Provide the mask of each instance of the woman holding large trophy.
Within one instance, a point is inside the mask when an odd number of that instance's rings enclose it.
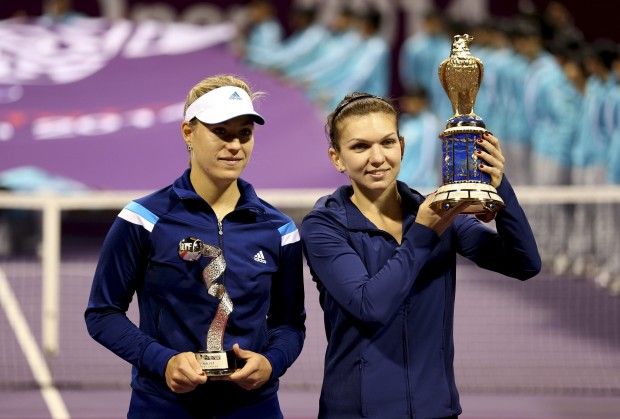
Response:
[[[524,281],[540,272],[541,262],[532,230],[503,171],[504,160],[498,139],[488,132],[467,104],[473,105],[469,82],[482,80],[467,47],[471,37],[455,37],[451,64],[442,71],[446,76],[444,85],[455,103],[455,114],[442,136],[444,186],[427,198],[397,180],[405,141],[399,136],[397,112],[387,99],[364,93],[348,94],[328,117],[326,128],[330,142],[329,156],[335,168],[350,177],[350,185],[341,186],[331,195],[321,198],[302,222],[301,231],[305,255],[320,294],[327,337],[324,377],[320,399],[319,418],[411,418],[422,419],[455,418],[461,413],[453,366],[454,351],[453,332],[457,253],[484,268]],[[496,231],[483,223],[496,219]]]
[[[85,316],[89,333],[100,343],[133,365],[131,398],[128,418],[282,418],[277,396],[278,380],[301,353],[305,332],[305,319],[301,245],[298,230],[290,218],[258,197],[251,184],[240,178],[253,149],[255,124],[264,124],[264,118],[253,109],[254,94],[240,78],[223,75],[204,79],[191,89],[187,99],[181,131],[190,159],[190,167],[169,186],[128,204],[114,222],[103,244]],[[134,293],[138,299],[140,315],[139,328],[127,318],[126,313]]]

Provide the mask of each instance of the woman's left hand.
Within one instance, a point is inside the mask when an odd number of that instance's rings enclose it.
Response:
[[[478,157],[483,161],[480,166],[480,170],[490,175],[491,179],[491,185],[496,188],[499,187],[503,177],[503,174],[505,159],[501,151],[499,140],[489,132],[485,132],[480,140],[478,140],[478,144],[482,149]]]
[[[238,344],[234,344],[233,348],[235,352],[236,357],[244,361],[245,365],[230,376],[222,377],[216,377],[210,376],[208,380],[221,381],[230,381],[234,382],[242,388],[246,390],[251,390],[258,389],[268,381],[272,372],[272,366],[268,359],[264,356],[258,353],[241,349]]]

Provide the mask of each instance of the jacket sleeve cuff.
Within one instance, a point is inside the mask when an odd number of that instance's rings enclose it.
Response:
[[[272,371],[270,379],[272,380],[276,379],[280,377],[285,373],[287,368],[286,359],[286,355],[280,350],[276,348],[273,348],[262,354],[268,359],[272,367]]]
[[[436,245],[439,240],[439,236],[430,228],[421,224],[417,223],[413,223],[406,233],[405,236],[414,243],[416,247],[428,248],[432,248]]]
[[[511,203],[515,196],[515,192],[507,178],[505,174],[504,174],[501,182],[497,189],[496,189],[498,193],[503,200],[507,207]]]
[[[143,353],[141,360],[140,369],[144,370],[161,377],[165,376],[167,364],[171,358],[179,353],[179,352],[164,346],[156,342],[151,342],[146,348]]]

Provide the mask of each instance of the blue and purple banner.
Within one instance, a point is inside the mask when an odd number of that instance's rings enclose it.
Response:
[[[95,189],[110,190],[154,189],[167,185],[187,167],[188,157],[180,132],[183,104],[190,88],[204,77],[224,73],[236,74],[246,79],[254,89],[268,93],[255,106],[268,123],[256,127],[254,152],[243,177],[259,188],[333,188],[344,181],[327,158],[327,141],[323,130],[324,118],[299,89],[287,85],[273,77],[249,68],[232,51],[229,44],[236,36],[236,28],[230,24],[203,26],[175,23],[117,21],[112,23],[101,19],[83,19],[68,25],[47,26],[19,21],[0,21],[0,171],[23,166],[35,166],[55,175],[75,180]]]

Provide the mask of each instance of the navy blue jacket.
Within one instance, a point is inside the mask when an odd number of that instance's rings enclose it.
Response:
[[[424,419],[445,417],[461,413],[453,368],[454,347],[453,338],[456,257],[457,253],[473,261],[481,267],[523,280],[530,278],[540,271],[541,263],[532,231],[511,187],[505,177],[497,191],[508,206],[496,216],[497,232],[471,216],[459,216],[440,238],[429,228],[415,222],[417,211],[425,197],[398,182],[403,208],[403,237],[400,245],[391,235],[375,227],[351,201],[352,186],[342,186],[330,196],[321,198],[302,222],[301,233],[305,256],[319,291],[328,343],[327,347],[319,417],[340,419],[355,418],[401,419],[406,418]]]
[[[305,334],[304,322],[303,263],[299,232],[291,219],[259,198],[250,184],[238,179],[241,197],[235,209],[224,218],[220,230],[214,211],[192,188],[188,170],[174,184],[128,204],[114,222],[103,244],[85,316],[89,334],[100,343],[133,365],[132,388],[141,393],[141,398],[163,399],[180,407],[175,419],[232,413],[226,409],[262,403],[276,394],[279,378],[300,354]],[[231,349],[235,342],[242,348],[263,354],[271,363],[273,370],[271,380],[258,390],[247,391],[230,382],[209,382],[186,394],[174,394],[166,385],[164,375],[168,360],[177,353],[204,349],[206,335],[218,305],[218,299],[209,295],[201,275],[204,267],[211,260],[205,256],[195,262],[183,261],[178,254],[179,241],[192,236],[222,248],[227,267],[223,275],[224,284],[234,305],[225,330],[224,349]],[[138,298],[140,317],[139,329],[125,316],[134,292]],[[158,417],[155,409],[147,417]]]

